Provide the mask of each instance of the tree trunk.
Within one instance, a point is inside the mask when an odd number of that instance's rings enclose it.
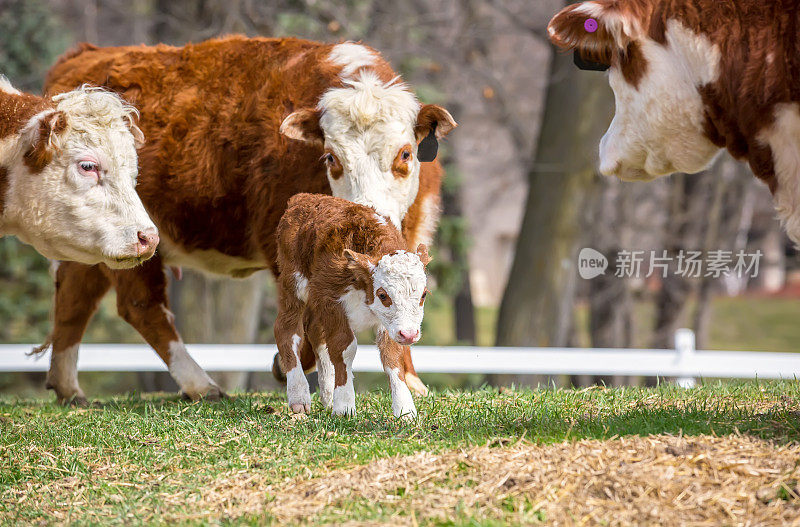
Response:
[[[257,273],[247,279],[239,280],[211,277],[184,269],[182,281],[173,280],[170,293],[173,311],[176,317],[176,325],[184,340],[188,343],[248,344],[255,342],[263,294],[263,283],[266,273]],[[246,389],[248,384],[248,372],[218,372],[212,376],[224,390]],[[265,356],[265,369],[268,361]]]
[[[598,142],[611,117],[610,91],[604,76],[580,71],[574,66],[570,54],[555,54],[552,61],[544,115],[534,164],[529,171],[529,193],[513,264],[500,309],[497,332],[497,344],[501,346],[562,346],[567,343],[572,323],[574,293],[577,277],[575,262],[580,233],[579,220],[586,195],[595,174]],[[498,379],[494,381],[508,382],[509,378]]]

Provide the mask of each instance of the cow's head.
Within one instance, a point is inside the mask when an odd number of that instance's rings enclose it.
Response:
[[[4,217],[12,232],[50,258],[92,264],[103,263],[113,268],[131,267],[154,255],[159,238],[155,225],[148,215],[135,189],[138,170],[136,147],[144,138],[133,121],[136,111],[114,94],[97,88],[84,87],[52,97],[52,107],[33,116],[24,126],[19,137],[19,161],[11,167]]]
[[[368,306],[392,339],[401,344],[409,345],[418,341],[421,335],[421,327],[424,311],[424,303],[427,295],[425,267],[430,260],[426,246],[420,243],[416,252],[399,251],[382,256],[379,260],[373,261],[369,256],[346,249],[344,253],[348,268],[353,274],[354,280],[366,290],[366,302]]]
[[[444,137],[457,125],[448,111],[439,106],[430,104],[421,105],[405,85],[397,81],[384,83],[370,70],[362,70],[354,78],[343,80],[344,87],[329,89],[322,97],[317,108],[300,109],[289,115],[282,123],[280,131],[288,137],[321,145],[324,149],[323,159],[333,195],[374,208],[378,213],[389,217],[397,227],[416,197],[419,185],[420,162],[417,157],[418,144],[432,132],[438,138]]]
[[[694,173],[706,168],[720,149],[705,134],[706,115],[700,89],[717,79],[721,52],[706,36],[692,30],[668,13],[666,4],[647,0],[594,0],[568,6],[553,18],[548,27],[549,38],[562,49],[574,49],[586,60],[610,65],[609,81],[615,95],[616,111],[614,118],[600,145],[600,172],[627,180],[645,180],[676,172]]]

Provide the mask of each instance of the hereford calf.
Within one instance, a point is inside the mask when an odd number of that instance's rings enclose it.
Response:
[[[72,260],[87,264],[103,263],[112,268],[130,268],[152,256],[159,241],[157,232],[136,192],[137,162],[135,139],[142,137],[132,120],[135,110],[114,94],[95,88],[82,88],[50,98],[43,98],[19,92],[0,74],[0,235],[15,235],[45,256],[57,260]]]
[[[569,5],[553,17],[548,27],[549,37],[557,46],[580,53],[584,59],[609,66],[609,81],[615,95],[616,114],[600,145],[600,172],[629,180],[646,180],[676,172],[697,172],[706,168],[722,147],[736,157],[747,160],[755,175],[768,185],[790,238],[800,243],[800,55],[797,43],[800,37],[798,0],[595,0]]]
[[[275,324],[275,334],[281,367],[287,374],[288,403],[294,413],[307,413],[310,409],[311,398],[304,370],[316,360],[319,373],[320,396],[324,406],[339,415],[355,414],[355,398],[352,367],[357,345],[356,332],[380,326],[378,344],[384,369],[388,375],[392,396],[392,409],[395,416],[414,417],[417,411],[405,381],[402,365],[402,348],[390,345],[390,339],[403,345],[413,344],[419,340],[425,298],[427,293],[425,267],[429,260],[425,245],[420,243],[415,254],[405,250],[405,242],[398,229],[372,208],[329,196],[298,194],[289,200],[288,207],[278,226],[279,314]]]

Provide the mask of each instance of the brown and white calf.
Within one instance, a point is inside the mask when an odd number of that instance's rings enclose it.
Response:
[[[113,268],[129,268],[152,256],[158,243],[158,234],[135,190],[137,171],[136,137],[141,138],[141,133],[132,121],[136,111],[116,95],[96,88],[85,87],[50,98],[43,98],[19,92],[0,74],[0,236],[15,235],[48,258],[94,264],[101,262]]]
[[[397,417],[415,417],[416,410],[410,391],[405,383],[400,348],[389,345],[391,340],[407,346],[419,340],[427,290],[425,268],[429,260],[425,244],[420,244],[415,253],[406,251],[406,243],[396,226],[369,207],[328,196],[299,193],[291,199],[278,227],[279,312],[275,325],[275,335],[282,369],[286,372],[288,404],[294,413],[310,412],[311,397],[304,370],[308,369],[312,355],[316,360],[319,376],[320,397],[324,406],[339,415],[355,414],[355,404],[352,365],[357,346],[356,332],[380,327],[378,345],[383,366],[390,383],[393,413]]]
[[[418,160],[418,143],[433,131],[440,139],[456,125],[449,113],[438,105],[422,104],[375,49],[356,43],[329,44],[295,39],[247,38],[234,36],[178,47],[161,45],[100,48],[85,44],[64,56],[50,71],[46,85],[48,93],[58,93],[86,82],[97,83],[123,95],[138,107],[147,142],[140,152],[139,194],[159,229],[163,241],[155,257],[136,270],[120,272],[97,266],[63,265],[58,268],[54,328],[51,335],[54,357],[76,352],[81,336],[101,297],[113,286],[117,291],[118,311],[162,357],[183,392],[190,397],[218,397],[221,391],[187,353],[168,308],[164,266],[185,266],[236,278],[267,268],[278,274],[275,230],[291,196],[303,192],[331,194],[372,207],[403,231],[408,248],[431,238],[439,216],[440,164]],[[69,382],[54,387],[60,399],[82,398],[74,366],[70,361]],[[424,391],[405,348],[403,366],[408,383]]]
[[[629,180],[646,180],[675,172],[695,173],[707,167],[722,147],[736,157],[748,161],[755,175],[768,185],[790,238],[800,243],[800,53],[796,44],[800,38],[800,8],[795,0],[595,0],[567,6],[551,20],[547,30],[552,41],[562,49],[575,49],[587,60],[610,65],[609,81],[616,98],[616,114],[600,145],[600,172]],[[591,18],[597,22],[597,29],[590,33],[584,24]]]

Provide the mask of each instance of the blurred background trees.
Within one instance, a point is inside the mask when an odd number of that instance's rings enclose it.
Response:
[[[461,125],[444,143],[439,155],[448,172],[443,191],[444,215],[438,232],[432,273],[437,286],[427,308],[423,344],[477,344],[618,347],[670,347],[675,327],[695,327],[701,347],[792,351],[800,336],[797,326],[795,255],[775,221],[768,191],[745,168],[724,156],[703,175],[675,176],[648,183],[624,183],[595,174],[598,141],[613,115],[613,97],[603,74],[576,70],[569,55],[558,54],[546,40],[545,25],[565,0],[397,0],[393,2],[308,0],[0,0],[0,70],[18,87],[39,93],[44,74],[57,55],[80,40],[102,45],[183,44],[230,33],[258,36],[294,36],[329,41],[360,40],[380,50],[425,101],[447,105]],[[272,279],[264,272],[244,281],[217,280],[185,269],[182,281],[172,280],[171,295],[179,326],[187,342],[271,342],[275,306]],[[47,261],[14,239],[0,239],[0,342],[41,342],[48,330],[52,285]],[[616,278],[614,255],[623,250],[715,249],[761,249],[765,254],[758,280],[658,278]],[[111,293],[90,327],[87,342],[140,342],[139,336],[116,316]],[[104,389],[174,389],[167,375],[143,375],[112,379],[107,375],[88,375],[92,393]],[[577,250],[591,246],[610,258],[610,271],[594,280],[582,280],[576,273]],[[270,388],[266,359],[264,374],[229,376],[221,381],[229,389]],[[481,384],[484,377],[424,377],[435,385]],[[42,382],[3,375],[0,386],[39,390]],[[549,379],[559,383],[640,383],[639,379]],[[497,378],[491,382],[538,382],[543,379]]]

